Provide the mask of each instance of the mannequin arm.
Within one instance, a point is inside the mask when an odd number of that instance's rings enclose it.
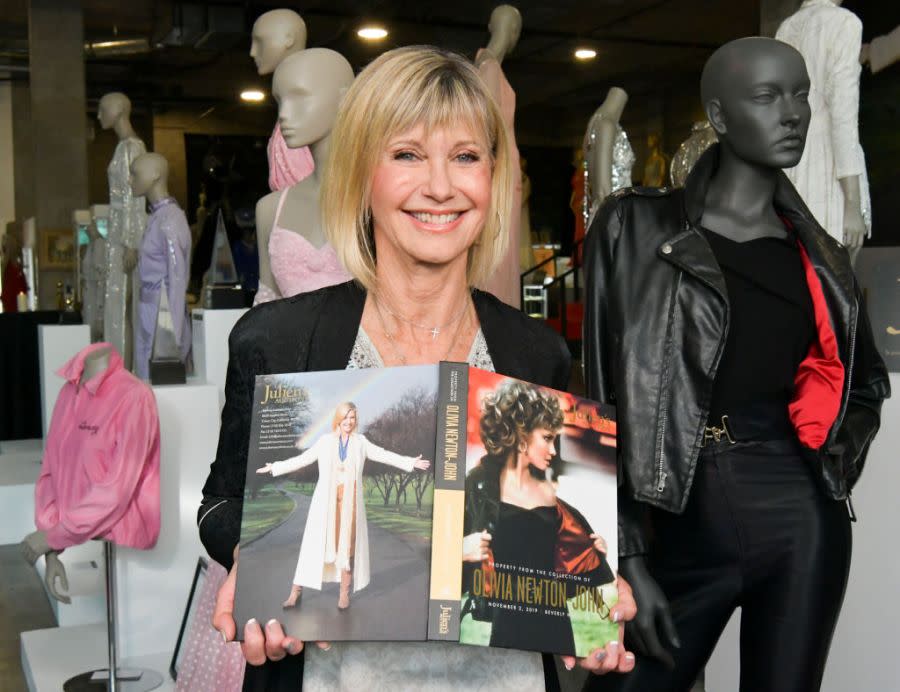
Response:
[[[21,546],[23,556],[30,565],[34,565],[37,560],[40,556],[45,555],[52,551],[47,540],[47,536],[45,531],[37,530],[27,535],[22,541]]]
[[[66,604],[71,604],[71,598],[63,592],[69,589],[65,568],[59,557],[59,552],[55,551],[49,551],[45,557],[45,583],[51,595],[57,600]],[[56,584],[58,578],[61,591],[58,590]]]
[[[138,261],[138,250],[127,246],[124,251],[123,260],[123,269],[126,274],[131,273],[136,268]]]
[[[587,153],[589,180],[591,192],[591,207],[596,208],[611,194],[612,178],[613,149],[615,134],[615,128],[613,124],[605,120],[601,120],[597,126],[597,137],[595,145],[592,150]]]
[[[859,176],[849,176],[838,179],[843,193],[844,199],[843,230],[843,243],[852,254],[860,248],[866,235],[866,228],[861,209]]]
[[[259,269],[259,280],[260,288],[265,287],[271,290],[276,298],[282,298],[279,292],[271,270],[268,247],[271,230],[275,220],[275,211],[279,193],[272,193],[260,199],[256,206],[256,217],[255,215]]]
[[[631,586],[637,608],[637,615],[626,631],[630,644],[638,653],[655,658],[671,669],[675,666],[669,647],[679,648],[680,644],[672,619],[668,601],[657,583],[649,573],[643,555],[633,555],[621,558],[619,569],[620,573]]]

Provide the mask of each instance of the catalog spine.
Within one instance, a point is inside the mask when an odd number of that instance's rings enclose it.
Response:
[[[468,393],[468,365],[463,363],[441,362],[440,367],[435,454],[435,467],[432,552],[428,630],[428,639],[459,641],[462,580],[462,541],[463,537],[467,407]]]

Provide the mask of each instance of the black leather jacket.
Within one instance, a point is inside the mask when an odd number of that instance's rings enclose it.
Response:
[[[688,501],[717,369],[728,331],[729,307],[725,282],[710,246],[698,228],[708,185],[718,161],[718,145],[714,145],[698,162],[682,189],[635,188],[619,191],[605,201],[591,223],[585,249],[586,298],[584,328],[584,370],[588,397],[617,406],[619,482],[619,539],[621,556],[647,552],[642,519],[647,504],[680,514]],[[845,373],[841,409],[822,448],[809,451],[825,495],[836,500],[846,499],[862,468],[869,446],[879,426],[882,400],[891,394],[887,372],[875,346],[865,310],[860,308],[860,294],[846,250],[822,230],[786,177],[781,174],[775,197],[776,210],[793,226],[821,282]]]

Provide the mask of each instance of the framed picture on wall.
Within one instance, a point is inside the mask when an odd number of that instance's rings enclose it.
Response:
[[[75,254],[76,250],[72,229],[45,229],[39,232],[39,254],[40,270],[73,270],[75,266]]]

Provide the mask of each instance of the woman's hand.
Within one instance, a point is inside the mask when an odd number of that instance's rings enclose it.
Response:
[[[428,470],[431,464],[429,460],[422,459],[422,455],[418,455],[415,459],[414,464],[414,468],[420,470]]]
[[[601,535],[597,534],[590,534],[590,538],[594,540],[594,546],[597,551],[605,555],[608,553],[608,549],[607,544],[605,540]]]
[[[634,654],[624,649],[624,623],[633,619],[637,612],[637,608],[630,585],[623,577],[617,576],[618,603],[610,609],[610,616],[613,621],[619,623],[618,640],[608,643],[605,647],[593,650],[587,657],[578,659],[573,656],[560,656],[567,670],[572,670],[577,663],[582,668],[595,674],[602,675],[610,672],[627,673],[634,669],[635,661]]]
[[[256,470],[256,474],[271,474],[272,470],[272,463],[268,463],[261,467]]]
[[[468,562],[481,562],[489,558],[490,543],[492,539],[491,534],[486,531],[481,531],[465,536],[463,542],[463,561]]]
[[[256,666],[262,665],[267,660],[279,661],[287,655],[294,655],[303,651],[304,643],[297,639],[285,636],[281,625],[274,619],[268,622],[263,630],[254,618],[246,623],[244,631],[244,640],[241,644],[242,653],[249,664]],[[234,549],[234,564],[217,595],[212,622],[214,628],[219,631],[226,643],[233,641],[236,635],[236,624],[233,617],[234,598],[236,584],[239,547]],[[327,650],[331,645],[326,642],[317,642],[318,647]]]

